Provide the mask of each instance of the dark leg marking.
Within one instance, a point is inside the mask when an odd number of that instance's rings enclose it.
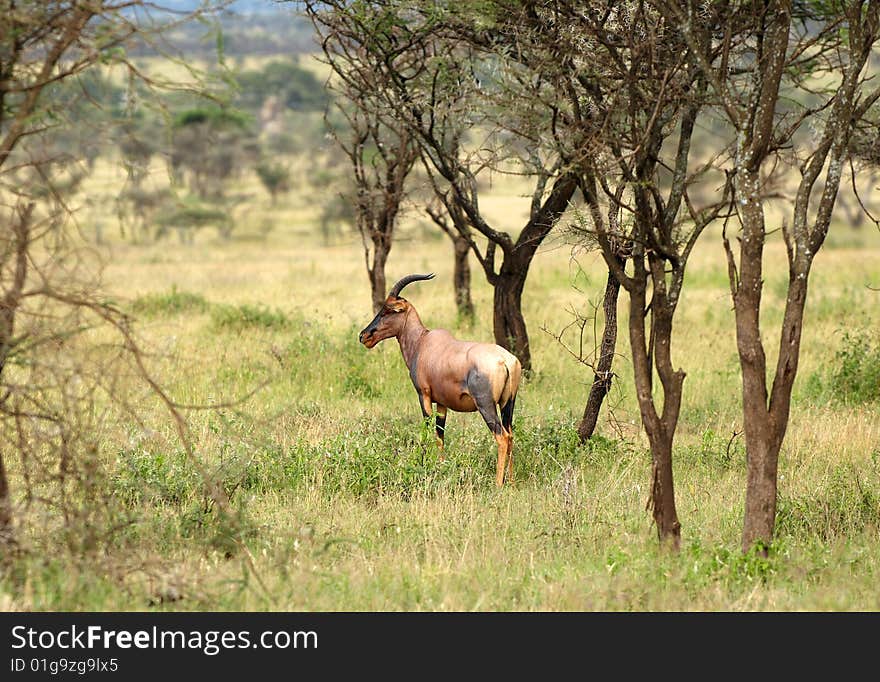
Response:
[[[511,397],[505,405],[501,409],[501,414],[502,426],[509,432],[512,430],[513,416],[515,405],[515,397]]]
[[[503,432],[503,427],[499,419],[491,388],[491,384],[488,377],[472,369],[467,375],[466,384],[472,398],[476,404],[477,408],[490,430],[497,435]]]
[[[505,472],[508,468],[509,434],[504,428],[498,415],[491,389],[491,383],[487,377],[475,371],[471,371],[467,378],[467,387],[480,413],[489,428],[493,432],[498,448],[498,453],[496,467],[496,485],[500,487],[504,484]]]
[[[501,413],[502,425],[506,432],[506,452],[507,456],[506,471],[506,477],[508,481],[512,483],[514,478],[513,465],[514,460],[512,451],[513,443],[512,427],[515,404],[515,396],[511,396],[507,403],[501,409]]]
[[[445,412],[441,415],[440,411],[438,406],[438,411],[436,416],[436,420],[435,427],[437,436],[442,444],[444,440],[445,434],[445,427],[446,417]]]

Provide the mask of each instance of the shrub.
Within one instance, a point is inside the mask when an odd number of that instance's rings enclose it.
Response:
[[[801,538],[817,537],[826,541],[880,526],[880,492],[877,488],[876,465],[874,472],[861,472],[853,468],[838,465],[815,493],[793,497],[780,496],[777,518],[777,532],[781,535],[788,534]]]
[[[880,341],[866,330],[855,332],[844,332],[842,347],[836,353],[833,373],[831,379],[831,387],[835,398],[847,404],[865,403],[880,399]]]
[[[114,489],[118,497],[131,506],[147,502],[180,505],[198,495],[200,490],[199,476],[182,451],[154,452],[140,448],[122,450],[117,454],[116,469],[113,476]]]
[[[205,312],[209,306],[208,301],[200,294],[179,290],[173,285],[171,291],[166,293],[153,293],[138,297],[132,303],[132,312],[148,317],[155,317],[165,315],[176,315],[195,312]]]
[[[277,309],[271,309],[262,305],[252,305],[248,304],[236,305],[223,304],[215,306],[210,313],[214,327],[221,330],[238,331],[245,329],[260,328],[275,330],[288,329],[293,323],[285,313]]]

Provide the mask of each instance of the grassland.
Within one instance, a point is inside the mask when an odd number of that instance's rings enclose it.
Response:
[[[588,313],[600,295],[605,275],[597,253],[573,254],[562,237],[551,238],[535,260],[524,300],[536,372],[521,390],[516,417],[516,485],[494,489],[493,441],[477,415],[449,415],[446,462],[439,462],[394,340],[368,351],[357,343],[356,332],[372,317],[360,243],[350,236],[324,247],[314,229],[316,210],[305,193],[285,197],[274,209],[254,184],[255,197],[227,242],[207,228],[185,247],[172,240],[136,246],[114,237],[97,249],[105,262],[105,289],[136,317],[152,370],[180,403],[223,406],[189,413],[196,456],[231,494],[247,551],[224,535],[228,528],[206,501],[197,468],[180,447],[168,416],[132,381],[132,398],[143,395],[144,419],[104,424],[102,458],[109,475],[104,490],[124,512],[128,521],[86,558],[44,550],[59,521],[49,518],[22,526],[23,542],[44,549],[26,556],[0,587],[0,608],[13,610],[879,610],[880,601],[880,403],[860,393],[847,397],[840,390],[844,359],[878,343],[880,296],[865,285],[880,286],[880,236],[869,228],[856,232],[835,224],[828,246],[816,259],[790,429],[782,452],[777,543],[767,560],[739,552],[745,474],[739,375],[720,237],[708,233],[693,257],[677,322],[672,357],[688,373],[674,460],[683,545],[678,556],[661,552],[645,506],[651,459],[638,419],[622,328],[615,388],[592,443],[579,447],[574,431],[592,377],[542,327],[557,333],[571,321],[570,307]],[[388,277],[433,270],[438,278],[407,291],[426,324],[476,339],[491,340],[491,291],[478,272],[473,273],[477,320],[467,329],[456,321],[451,284],[452,252],[444,239],[424,237],[411,221],[393,248]],[[781,244],[770,245],[766,285],[765,343],[772,349],[781,317],[786,272]],[[94,207],[81,221],[86,237],[118,180],[117,172],[103,165],[89,185]],[[492,218],[507,226],[519,225],[526,202],[501,188],[485,205]]]

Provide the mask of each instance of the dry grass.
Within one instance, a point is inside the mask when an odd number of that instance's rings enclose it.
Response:
[[[523,387],[517,407],[517,485],[496,492],[492,476],[492,440],[476,415],[449,415],[449,461],[438,464],[395,343],[387,342],[369,353],[357,344],[356,333],[371,317],[361,247],[354,237],[324,248],[313,230],[315,210],[305,194],[285,197],[273,211],[252,177],[241,184],[255,195],[228,242],[206,228],[190,246],[172,240],[136,247],[114,236],[103,247],[106,289],[126,306],[149,294],[181,292],[203,296],[207,308],[140,316],[140,330],[152,351],[151,365],[181,403],[218,403],[260,389],[241,406],[191,414],[196,453],[234,490],[233,502],[243,521],[248,552],[231,552],[196,483],[187,483],[185,460],[177,468],[170,426],[157,409],[148,412],[147,433],[125,422],[107,431],[106,456],[116,494],[125,491],[135,521],[99,556],[77,564],[36,555],[25,561],[17,588],[0,588],[2,609],[414,610],[877,610],[880,546],[880,416],[877,404],[840,405],[829,383],[844,328],[880,329],[879,296],[864,285],[880,286],[880,239],[876,232],[847,233],[842,225],[816,261],[791,424],[782,455],[778,544],[770,560],[742,556],[738,550],[745,477],[741,436],[740,388],[731,310],[719,236],[708,233],[692,259],[675,333],[673,359],[688,373],[674,463],[684,546],[679,557],[661,553],[645,507],[650,459],[638,422],[622,330],[612,415],[603,414],[595,444],[579,448],[572,433],[592,378],[540,328],[559,331],[571,320],[566,308],[585,310],[600,296],[605,275],[598,254],[584,254],[573,263],[569,245],[553,239],[536,257],[524,300],[537,374]],[[388,262],[389,279],[411,272],[434,271],[438,279],[413,286],[408,295],[429,327],[443,326],[475,339],[491,339],[491,291],[478,271],[474,270],[475,327],[457,329],[451,286],[452,251],[444,240],[416,239],[417,231],[404,228]],[[783,305],[784,255],[777,240],[768,250],[764,336],[772,350]],[[286,326],[219,327],[211,311],[218,304],[253,306],[284,315]],[[87,237],[95,219],[107,220],[118,171],[104,165],[90,182],[95,206],[81,221]],[[501,184],[485,208],[500,227],[521,225],[525,198]]]

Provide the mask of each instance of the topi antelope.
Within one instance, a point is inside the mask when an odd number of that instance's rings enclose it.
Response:
[[[445,329],[427,330],[412,304],[398,294],[411,282],[433,279],[434,275],[413,274],[400,279],[392,288],[382,307],[369,325],[360,332],[359,340],[367,349],[388,338],[396,337],[420,401],[421,410],[426,419],[430,418],[433,404],[437,405],[435,428],[442,461],[447,408],[459,412],[479,412],[494,435],[498,448],[496,471],[496,484],[502,487],[506,471],[508,480],[513,481],[512,428],[514,407],[521,374],[520,360],[496,344],[458,341]],[[500,420],[495,405],[500,408]]]

